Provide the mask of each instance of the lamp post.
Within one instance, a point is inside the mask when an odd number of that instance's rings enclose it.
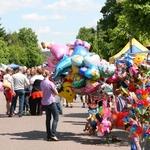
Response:
[[[98,43],[99,45],[98,40],[98,24],[97,26],[93,26],[92,28],[91,35],[94,36],[94,39],[92,43],[94,46],[95,44],[97,49],[98,47],[98,51],[97,52],[99,56],[99,48]],[[97,40],[97,41],[96,42],[96,40]]]

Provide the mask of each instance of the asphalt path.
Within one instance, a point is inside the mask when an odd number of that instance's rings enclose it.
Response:
[[[82,150],[120,150],[130,150],[130,146],[131,140],[126,132],[122,129],[113,129],[110,136],[115,135],[124,139],[120,142],[113,143],[107,144],[105,142],[105,137],[99,137],[95,135],[90,137],[87,132],[83,132],[84,127],[86,123],[86,117],[88,117],[88,108],[81,108],[82,104],[79,98],[73,104],[73,108],[69,108],[63,107],[63,115],[60,115],[57,130],[57,136],[60,141],[56,142],[46,141],[46,136],[45,117],[45,113],[41,116],[24,116],[20,118],[16,116],[10,118],[5,114],[6,110],[6,104],[4,96],[2,92],[0,92],[0,150]],[[150,150],[150,145],[148,142],[146,150]],[[17,105],[18,107],[18,102]]]

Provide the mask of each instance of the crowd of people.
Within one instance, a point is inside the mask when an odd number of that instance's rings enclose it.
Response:
[[[58,137],[57,139],[56,134],[57,123],[59,119],[59,115],[63,115],[62,102],[63,99],[63,106],[68,107],[73,108],[73,103],[69,104],[63,97],[59,97],[55,82],[51,80],[52,72],[50,72],[50,71],[36,67],[32,68],[20,67],[19,68],[15,70],[9,67],[8,66],[5,70],[1,70],[0,79],[2,83],[5,80],[11,84],[11,87],[4,87],[3,93],[5,97],[6,101],[6,115],[8,115],[8,117],[12,117],[16,115],[18,115],[18,117],[21,117],[25,115],[33,115],[31,116],[39,115],[37,116],[42,115],[43,111],[45,111],[46,117],[46,123],[47,141],[51,140],[58,141]],[[81,107],[85,108],[85,97],[81,95],[81,101],[83,102],[83,106]],[[51,114],[53,117],[52,129],[50,129]],[[17,107],[17,100],[19,100],[19,110]]]
[[[20,67],[16,70],[12,70],[14,69],[8,67],[6,70],[1,70],[1,82],[3,82],[7,80],[11,85],[9,89],[5,84],[3,93],[6,99],[6,115],[8,115],[8,117],[13,117],[14,115],[18,115],[18,117],[22,117],[24,115],[42,115],[43,109],[46,113],[46,122],[47,140],[51,140],[58,141],[58,139],[55,134],[56,134],[56,131],[58,119],[59,114],[62,114],[62,110],[61,103],[58,102],[59,100],[58,92],[54,83],[49,80],[51,73],[50,71],[39,68],[30,68]],[[50,129],[51,114],[53,117],[52,129]],[[17,101],[19,98],[19,109],[17,109]],[[56,104],[56,100],[57,98],[57,102]],[[58,103],[58,108],[57,106]]]

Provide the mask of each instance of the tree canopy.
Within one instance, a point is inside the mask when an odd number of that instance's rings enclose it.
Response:
[[[90,42],[92,45],[96,38],[98,42],[95,42],[97,50],[95,49],[94,48],[95,53],[99,51],[100,56],[108,60],[109,58],[110,57],[120,51],[126,44],[129,41],[133,38],[135,38],[145,46],[150,43],[150,35],[149,37],[150,29],[150,25],[149,27],[150,21],[150,1],[144,0],[123,0],[119,3],[115,0],[106,0],[105,4],[100,11],[101,12],[103,17],[98,20],[96,29],[97,37],[93,39],[92,39],[90,35],[86,37],[87,33],[85,33],[85,37],[88,38],[89,41],[89,36],[93,42],[91,40]],[[84,35],[80,33],[83,29],[84,28],[80,28],[79,32],[77,36],[77,37],[81,37],[81,41],[84,36]],[[89,32],[88,30],[85,32]]]
[[[31,67],[36,66],[43,64],[45,57],[42,53],[41,49],[38,44],[38,41],[37,36],[34,31],[30,28],[21,28],[18,33],[16,32],[10,33],[12,32],[6,33],[4,29],[5,28],[0,28],[0,63],[7,64],[14,63],[23,66]],[[1,27],[1,23],[0,25]]]

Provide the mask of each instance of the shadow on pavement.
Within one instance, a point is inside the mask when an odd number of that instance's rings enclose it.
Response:
[[[13,140],[15,140],[13,139],[18,140],[40,140],[46,137],[46,132],[42,131],[33,130],[33,131],[24,132],[14,133],[10,134],[12,133],[6,133],[0,134],[1,135],[6,136],[4,135],[14,136],[9,138]],[[17,137],[14,137],[15,136]]]
[[[62,115],[65,117],[69,117],[82,118],[87,118],[88,117],[88,113],[71,113],[70,114],[66,114]]]
[[[77,134],[70,132],[57,132],[57,136],[60,140],[60,142],[65,142],[73,141],[82,144],[88,145],[92,145],[105,146],[103,145],[110,146],[112,145],[116,147],[126,146],[130,146],[131,140],[128,136],[124,131],[115,131],[110,134],[110,144],[107,144],[105,141],[105,137],[99,137],[95,135],[91,136],[88,136],[88,133],[84,132],[83,133]],[[15,133],[11,134],[7,133],[0,134],[1,135],[5,136],[6,135],[13,136],[9,138],[11,139],[9,140],[46,140],[46,133],[45,131],[41,131],[33,130],[34,131],[24,132]],[[111,136],[114,135],[121,137],[124,139],[120,142],[116,142],[114,144],[111,140]],[[149,142],[147,142],[146,147],[147,147],[146,150],[149,150]]]
[[[84,129],[84,127],[86,123],[87,122],[75,121],[63,121],[64,123],[68,123],[72,125],[82,125],[83,127]]]
[[[84,133],[77,134],[70,132],[57,132],[57,136],[60,140],[62,142],[69,141],[73,141],[81,144],[92,145],[108,145],[105,141],[105,137],[97,137],[96,135],[92,136],[88,136],[88,133],[82,132]],[[9,134],[11,133],[6,133],[0,134],[1,135],[5,136],[8,135],[10,136],[10,140],[46,140],[46,132],[42,131],[32,130],[34,131],[24,132],[15,133]],[[113,143],[111,142],[111,138],[110,139],[110,145],[112,144],[118,147],[119,146],[129,146],[129,143],[128,138],[126,138],[122,141],[117,143]],[[118,134],[116,135],[121,135],[125,133],[120,131],[117,133],[118,132],[114,132]],[[109,136],[111,137],[111,135]]]
[[[105,137],[99,137],[95,135],[91,136],[88,136],[88,132],[84,132],[79,134],[75,134],[70,132],[67,132],[63,133],[59,132],[58,134],[58,138],[59,137],[61,141],[74,141],[81,144],[92,145],[106,145],[104,144],[109,145],[104,141],[106,140]],[[128,146],[130,145],[130,141],[128,141],[128,138],[123,139],[123,141],[114,143],[111,142],[111,138],[112,134],[110,134],[110,144],[114,144],[113,145],[115,144],[117,146]],[[122,131],[117,132],[119,133],[115,132],[117,135],[121,135],[125,133]]]

